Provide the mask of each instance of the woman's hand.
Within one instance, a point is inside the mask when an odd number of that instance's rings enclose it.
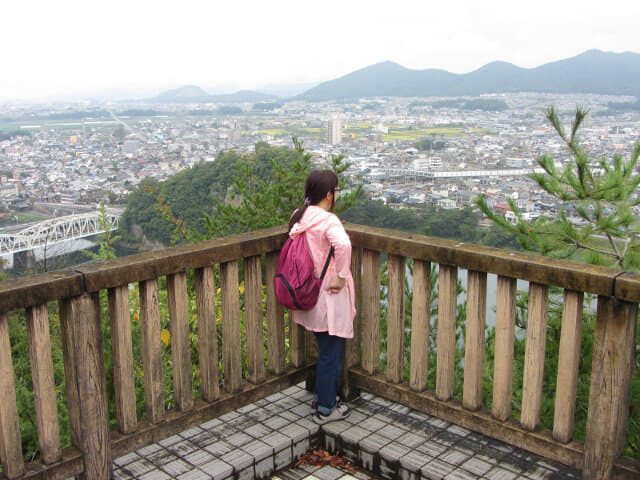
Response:
[[[325,289],[329,294],[339,293],[345,285],[345,279],[340,277],[337,277],[331,281],[327,286]]]

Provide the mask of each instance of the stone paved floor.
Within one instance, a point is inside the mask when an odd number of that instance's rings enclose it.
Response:
[[[441,479],[530,480],[580,478],[579,472],[541,459],[529,453],[457,426],[367,393],[351,403],[352,411],[348,419],[319,427],[310,418],[311,395],[300,384],[193,428],[114,460],[113,479],[163,480],[167,479],[202,480],[267,478],[325,480],[376,478],[399,478],[404,480]],[[314,446],[322,446],[333,452],[337,450],[345,457],[364,469],[355,477],[333,467],[292,469],[288,467]]]

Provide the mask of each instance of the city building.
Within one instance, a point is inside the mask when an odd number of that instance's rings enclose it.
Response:
[[[334,113],[329,117],[328,122],[328,143],[331,145],[337,145],[342,143],[342,118],[340,113]]]

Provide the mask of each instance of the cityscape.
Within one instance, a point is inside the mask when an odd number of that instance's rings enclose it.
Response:
[[[364,98],[350,102],[275,101],[227,105],[132,102],[59,105],[5,105],[0,113],[5,131],[13,132],[0,142],[0,222],[12,231],[19,231],[39,220],[96,210],[102,202],[109,208],[124,208],[128,194],[145,178],[165,179],[200,162],[214,162],[219,152],[235,150],[241,153],[252,152],[259,141],[275,146],[292,146],[292,138],[297,136],[318,167],[327,166],[332,156],[343,155],[351,167],[345,173],[354,184],[362,184],[368,198],[377,199],[396,209],[457,209],[473,206],[476,195],[485,194],[493,210],[509,219],[514,219],[507,200],[514,200],[525,218],[534,218],[542,213],[554,215],[559,206],[529,178],[541,155],[550,154],[561,169],[570,158],[570,152],[545,117],[545,110],[552,105],[560,112],[563,123],[568,126],[578,105],[591,111],[580,133],[580,142],[593,160],[618,154],[627,159],[640,135],[640,111],[613,111],[609,106],[631,101],[633,97],[587,94],[508,93],[484,95],[475,99],[407,98],[396,97]]]

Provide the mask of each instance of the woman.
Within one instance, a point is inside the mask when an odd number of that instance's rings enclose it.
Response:
[[[289,235],[293,238],[305,231],[314,265],[315,275],[319,278],[331,248],[334,247],[334,255],[330,262],[322,284],[317,304],[311,310],[305,311],[296,310],[292,312],[294,321],[309,331],[313,331],[318,341],[319,355],[316,371],[314,405],[318,407],[314,414],[314,421],[319,424],[323,424],[348,417],[349,407],[340,403],[337,394],[340,382],[341,362],[345,349],[346,338],[353,338],[353,319],[355,315],[355,298],[353,281],[350,269],[351,255],[351,242],[339,219],[333,212],[339,189],[337,175],[331,170],[312,171],[305,182],[305,205],[294,212],[289,223]]]

